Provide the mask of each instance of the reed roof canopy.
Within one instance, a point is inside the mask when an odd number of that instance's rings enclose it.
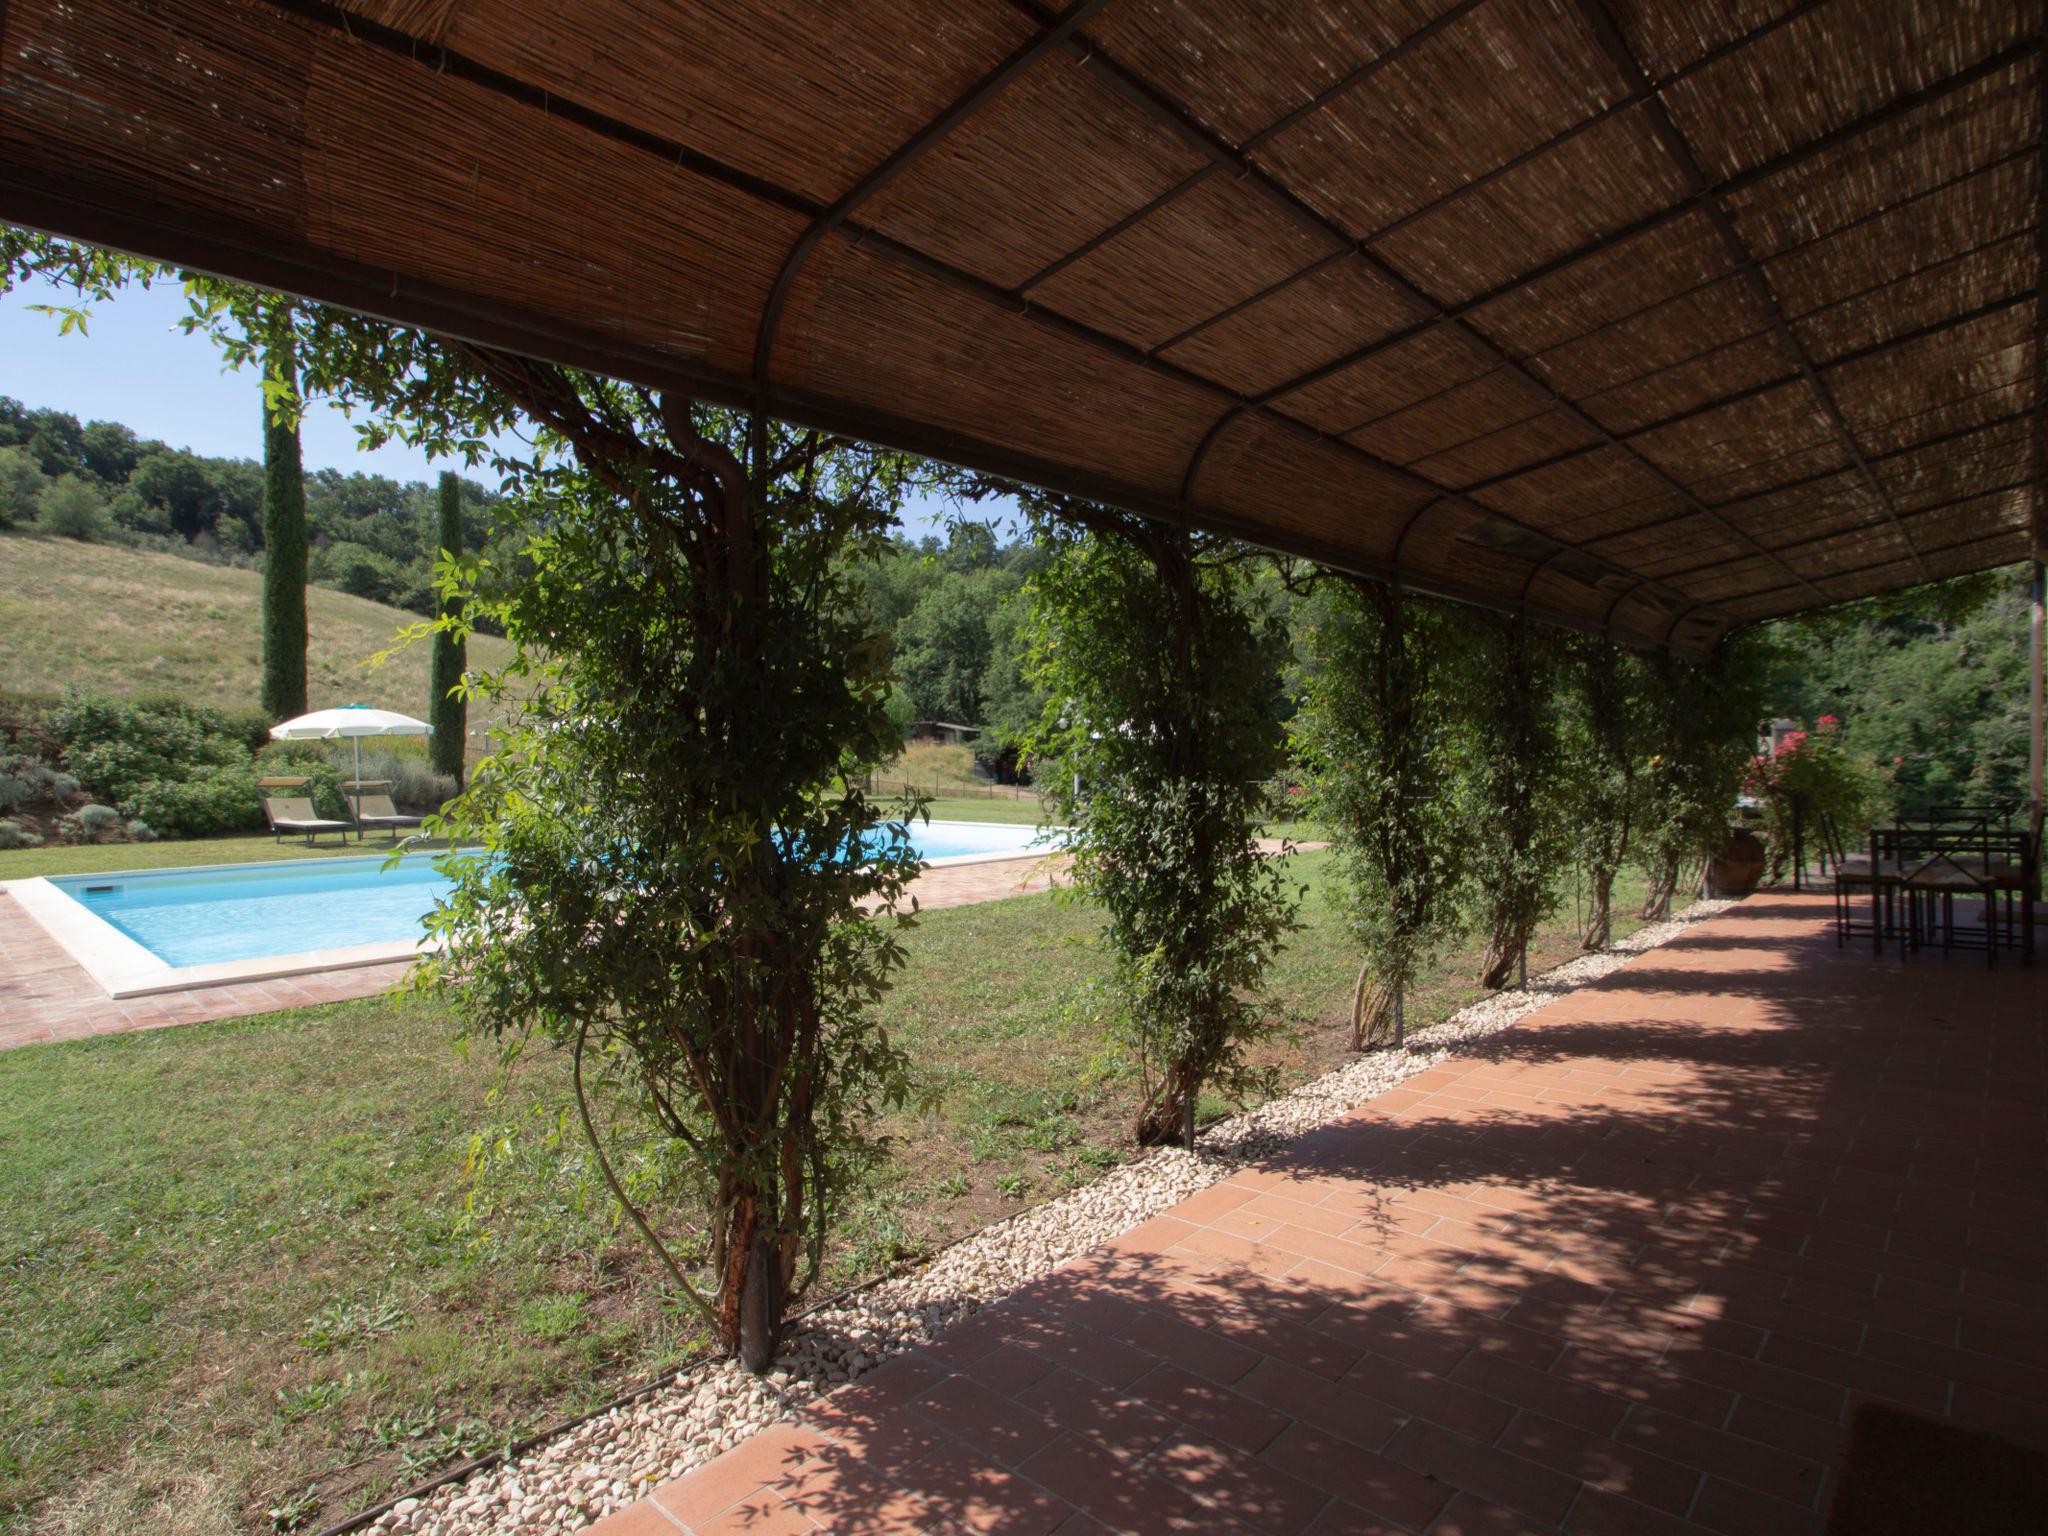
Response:
[[[2028,558],[2043,530],[2043,0],[1070,0],[337,0],[0,0],[0,217],[486,342],[843,431],[1634,643],[1707,650],[1735,625]]]

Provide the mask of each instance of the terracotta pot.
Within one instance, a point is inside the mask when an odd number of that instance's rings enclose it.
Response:
[[[1709,894],[1723,898],[1744,896],[1755,890],[1766,865],[1766,849],[1764,843],[1747,828],[1730,828],[1728,836],[1712,860],[1709,869]]]

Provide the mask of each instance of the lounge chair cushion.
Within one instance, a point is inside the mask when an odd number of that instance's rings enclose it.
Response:
[[[299,832],[314,831],[345,831],[352,828],[352,823],[321,818],[309,798],[265,797],[262,802],[268,819],[274,830]]]
[[[364,825],[389,826],[418,826],[423,821],[421,817],[400,812],[388,794],[363,794],[356,802],[355,813],[357,822]]]

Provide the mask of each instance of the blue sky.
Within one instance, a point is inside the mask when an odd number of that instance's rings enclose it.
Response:
[[[204,337],[183,334],[176,324],[187,308],[176,283],[126,291],[92,308],[87,332],[60,336],[56,318],[31,311],[32,304],[68,302],[63,290],[27,285],[0,296],[0,391],[31,406],[66,410],[83,420],[102,419],[125,423],[140,435],[209,456],[261,457],[261,393],[254,370],[226,370],[215,347]],[[306,467],[384,474],[400,481],[431,479],[441,466],[417,451],[395,443],[364,453],[349,420],[329,402],[315,402],[301,428]],[[947,508],[933,501],[906,510],[905,522],[913,532],[942,530]]]

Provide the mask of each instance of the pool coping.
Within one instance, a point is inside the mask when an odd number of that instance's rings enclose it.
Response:
[[[384,942],[189,966],[172,966],[72,898],[47,876],[0,884],[111,999],[116,1000],[409,961],[436,950],[441,942]],[[194,866],[200,869],[246,868],[251,866]],[[158,871],[107,872],[110,876]]]
[[[47,935],[114,1001],[147,996],[412,961],[445,948],[443,941],[390,941],[180,967],[171,965],[70,896],[55,881],[244,871],[304,867],[312,861],[256,861],[233,864],[177,866],[0,881],[0,891],[11,895]],[[923,861],[925,870],[1041,859],[1059,851],[1051,846],[954,855]],[[357,858],[389,860],[390,851],[361,855],[337,855],[321,865]],[[947,826],[1013,828],[1024,824],[948,821]]]

